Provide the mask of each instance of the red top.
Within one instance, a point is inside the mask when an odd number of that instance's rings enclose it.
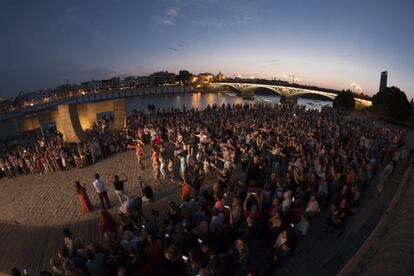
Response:
[[[135,150],[137,155],[142,156],[144,151],[143,152],[143,147],[142,149],[141,145],[137,144],[136,149]]]
[[[154,140],[154,142],[157,146],[161,145],[161,139],[159,135],[157,135]]]
[[[100,220],[99,225],[99,230],[101,234],[104,234],[106,232],[110,232],[115,233],[116,231],[116,227],[115,223],[107,221],[105,222],[101,222]]]
[[[244,215],[246,218],[250,216],[250,217],[254,219],[258,219],[260,216],[260,212],[259,210],[255,212],[252,212],[248,210],[245,210],[244,213]]]
[[[302,214],[302,209],[300,208],[294,208],[290,210],[290,222],[296,224],[300,222]]]

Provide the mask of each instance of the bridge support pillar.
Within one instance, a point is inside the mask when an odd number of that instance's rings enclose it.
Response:
[[[37,116],[29,116],[21,118],[18,121],[18,127],[21,132],[28,131],[36,129],[40,127],[39,117]]]
[[[57,112],[48,110],[39,113],[35,113],[26,117],[24,117],[17,119],[18,130],[21,132],[29,131],[37,129],[50,123],[54,121],[57,116]]]
[[[56,126],[58,131],[62,133],[65,141],[72,142],[79,142],[86,141],[89,137],[82,128],[80,123],[76,104],[66,104],[62,105],[59,105],[57,108]]]
[[[92,128],[94,124],[98,122],[98,114],[104,112],[113,112],[114,116],[114,121],[113,128],[116,130],[122,130],[126,123],[126,115],[125,98],[120,98],[122,99],[111,100],[92,103],[83,103],[77,105],[77,110],[79,117],[80,122],[83,130],[90,129]]]
[[[241,90],[240,96],[244,99],[252,100],[254,96],[254,91],[251,89],[245,89]]]
[[[113,129],[116,130],[121,130],[125,127],[126,123],[126,107],[125,98],[123,98],[121,99],[113,100],[113,106],[114,116]]]
[[[290,104],[292,105],[297,104],[298,101],[298,97],[294,96],[286,96],[282,95],[280,101],[283,104]]]

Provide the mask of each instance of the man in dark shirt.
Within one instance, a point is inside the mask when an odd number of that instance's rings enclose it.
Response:
[[[125,200],[128,200],[129,197],[128,196],[124,191],[124,182],[126,182],[128,180],[126,176],[124,174],[125,179],[121,180],[120,179],[118,175],[116,175],[115,174],[113,183],[115,190],[115,192],[118,197],[119,200],[122,206],[123,201],[122,198],[122,196],[125,197]]]

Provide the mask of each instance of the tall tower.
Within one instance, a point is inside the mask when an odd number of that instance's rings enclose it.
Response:
[[[387,86],[387,81],[388,71],[383,71],[382,73],[381,71],[381,75],[380,84],[379,91],[383,91]]]

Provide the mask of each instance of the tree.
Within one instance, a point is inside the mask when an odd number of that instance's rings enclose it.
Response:
[[[391,118],[399,120],[403,120],[408,118],[411,112],[411,106],[407,98],[406,94],[397,87],[393,86],[394,87],[388,87],[379,92],[373,96],[373,106],[385,106],[390,112]]]
[[[193,78],[193,74],[186,70],[181,70],[177,76],[176,77],[176,81],[180,81],[185,84],[191,83],[191,82]]]
[[[334,108],[354,108],[355,104],[355,100],[353,92],[349,90],[343,90],[338,94],[334,100],[333,105]]]

